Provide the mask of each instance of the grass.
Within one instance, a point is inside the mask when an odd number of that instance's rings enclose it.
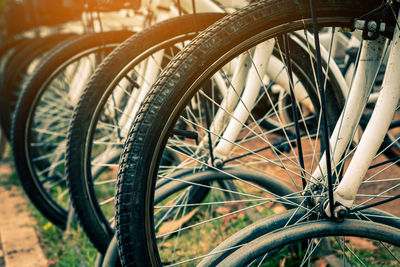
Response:
[[[37,232],[40,244],[48,260],[50,266],[58,267],[75,266],[93,266],[97,256],[97,252],[86,236],[81,227],[76,223],[72,226],[70,231],[67,233],[55,226],[44,217],[33,205],[29,203],[28,208],[37,223],[35,227],[36,232]],[[22,195],[25,195],[18,181],[18,177],[12,164],[12,158],[9,151],[7,157],[1,161],[1,168],[3,168],[0,174],[0,185],[8,190],[16,186]]]
[[[51,266],[92,266],[96,259],[97,251],[90,242],[81,228],[76,225],[67,233],[56,227],[45,218],[31,205],[29,205],[37,224],[36,228],[39,235],[40,243]]]

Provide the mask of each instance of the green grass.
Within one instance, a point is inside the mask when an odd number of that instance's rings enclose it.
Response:
[[[40,243],[45,253],[47,258],[52,266],[92,266],[96,259],[97,252],[86,236],[83,231],[79,226],[75,226],[67,233],[58,228],[52,224],[45,218],[31,205],[29,205],[33,215],[37,222],[36,228],[39,234]]]

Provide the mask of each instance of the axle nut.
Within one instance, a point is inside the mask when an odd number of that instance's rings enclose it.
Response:
[[[214,167],[219,168],[217,169],[221,169],[223,167],[224,163],[222,159],[218,158],[217,157],[214,161]]]
[[[345,206],[341,205],[339,205],[334,208],[334,218],[339,221],[343,221],[347,215],[348,214],[348,210]]]

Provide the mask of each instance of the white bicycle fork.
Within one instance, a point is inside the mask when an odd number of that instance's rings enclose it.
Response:
[[[385,75],[383,82],[381,91],[371,118],[365,130],[358,147],[342,180],[334,193],[334,200],[349,208],[353,204],[356,194],[361,183],[385,136],[388,130],[400,98],[400,31],[396,26],[393,38]],[[399,23],[399,15],[396,22]]]

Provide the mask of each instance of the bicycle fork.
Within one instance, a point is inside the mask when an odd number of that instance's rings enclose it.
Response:
[[[352,206],[361,183],[385,136],[388,130],[400,98],[400,81],[399,77],[400,73],[400,32],[397,26],[395,29],[391,48],[381,91],[372,115],[348,168],[342,180],[334,192],[335,209],[335,213],[346,207],[348,210]],[[382,50],[384,43],[380,37],[374,41],[365,41],[370,44],[363,45],[362,49],[366,49],[366,53],[375,53]],[[352,133],[357,125],[356,120],[347,120],[348,111],[347,107],[342,114],[343,120],[342,125],[353,127]],[[359,118],[366,103],[359,104],[354,101],[350,92],[349,102],[351,106],[358,105],[362,107],[358,111],[357,117]],[[330,140],[331,147],[336,141],[340,142],[337,128],[339,128],[340,121],[335,128],[334,134]],[[343,153],[340,148],[335,150],[333,157],[334,162],[338,161]],[[364,71],[363,64],[369,64],[365,61],[360,61],[360,65],[355,76],[362,75],[358,72]],[[367,87],[356,86],[354,95],[363,90],[365,91]],[[326,207],[325,212],[331,217],[330,208]],[[320,163],[321,167],[326,166],[323,162],[325,158],[324,156]],[[346,135],[347,143],[350,139]],[[396,20],[399,22],[399,15]],[[380,66],[376,64],[376,69]],[[363,98],[364,103],[367,100]]]

